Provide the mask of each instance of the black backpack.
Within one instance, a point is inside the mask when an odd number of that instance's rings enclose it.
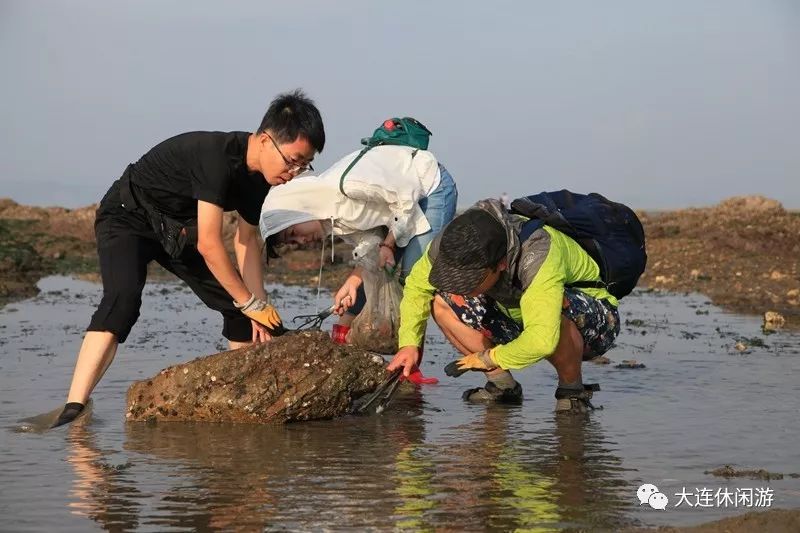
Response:
[[[564,233],[576,241],[598,264],[602,281],[582,281],[569,284],[575,287],[603,287],[618,299],[628,295],[636,285],[645,268],[647,259],[644,230],[638,218],[630,208],[620,203],[612,202],[596,192],[585,195],[563,190],[552,192],[545,192],[517,199],[512,202],[510,212],[532,218],[524,224],[520,233],[520,240],[524,241],[535,231],[546,224]]]

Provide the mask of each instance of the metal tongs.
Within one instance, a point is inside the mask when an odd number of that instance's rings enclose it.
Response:
[[[300,325],[296,327],[294,331],[311,330],[317,330],[321,329],[321,326],[325,319],[326,319],[334,313],[336,307],[332,305],[331,307],[317,314],[307,315],[300,315],[293,317],[292,322],[294,323],[300,320],[304,320]]]
[[[375,408],[375,413],[380,414],[388,405],[402,380],[400,378],[402,375],[402,368],[397,368],[389,374],[386,379],[377,386],[376,390],[371,393],[362,399],[353,407],[352,412],[356,414],[362,414],[366,412],[374,402],[378,402]]]

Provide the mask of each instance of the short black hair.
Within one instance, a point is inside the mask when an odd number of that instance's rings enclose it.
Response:
[[[473,208],[467,210],[447,225],[442,233],[439,249],[439,254],[444,255],[451,264],[462,267],[485,268],[495,268],[507,254],[507,235],[504,227],[495,217],[481,209]]]
[[[290,92],[279,94],[271,103],[256,133],[263,133],[269,130],[277,143],[292,143],[299,137],[305,137],[317,152],[322,152],[325,142],[325,135],[323,123],[320,113],[313,101],[299,88]]]
[[[434,259],[428,278],[431,285],[443,292],[465,295],[474,291],[486,277],[488,269],[496,270],[498,266],[507,255],[507,237],[506,230],[502,223],[489,213],[479,208],[471,208],[451,221],[440,234],[438,252]]]

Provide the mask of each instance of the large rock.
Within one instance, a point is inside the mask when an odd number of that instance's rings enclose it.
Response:
[[[371,391],[386,377],[385,362],[381,357],[361,350],[334,344],[326,333],[317,331],[287,334],[270,342],[199,358],[184,364],[168,367],[152,378],[133,383],[127,393],[127,421],[193,421],[267,423],[284,423],[293,421],[334,418],[346,414],[355,399]]]

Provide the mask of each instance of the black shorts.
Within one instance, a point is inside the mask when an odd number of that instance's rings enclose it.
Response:
[[[126,211],[121,205],[119,197],[119,183],[115,182],[102,200],[97,211],[95,230],[103,288],[103,297],[86,331],[107,331],[116,335],[118,342],[124,342],[138,318],[142,293],[146,279],[147,266],[151,261],[155,261],[184,281],[199,298],[210,308],[220,312],[223,317],[222,335],[230,341],[246,342],[252,339],[251,321],[234,306],[231,297],[209,270],[203,258],[194,247],[188,246],[177,260],[167,254],[151,229],[144,212],[140,210]]]

